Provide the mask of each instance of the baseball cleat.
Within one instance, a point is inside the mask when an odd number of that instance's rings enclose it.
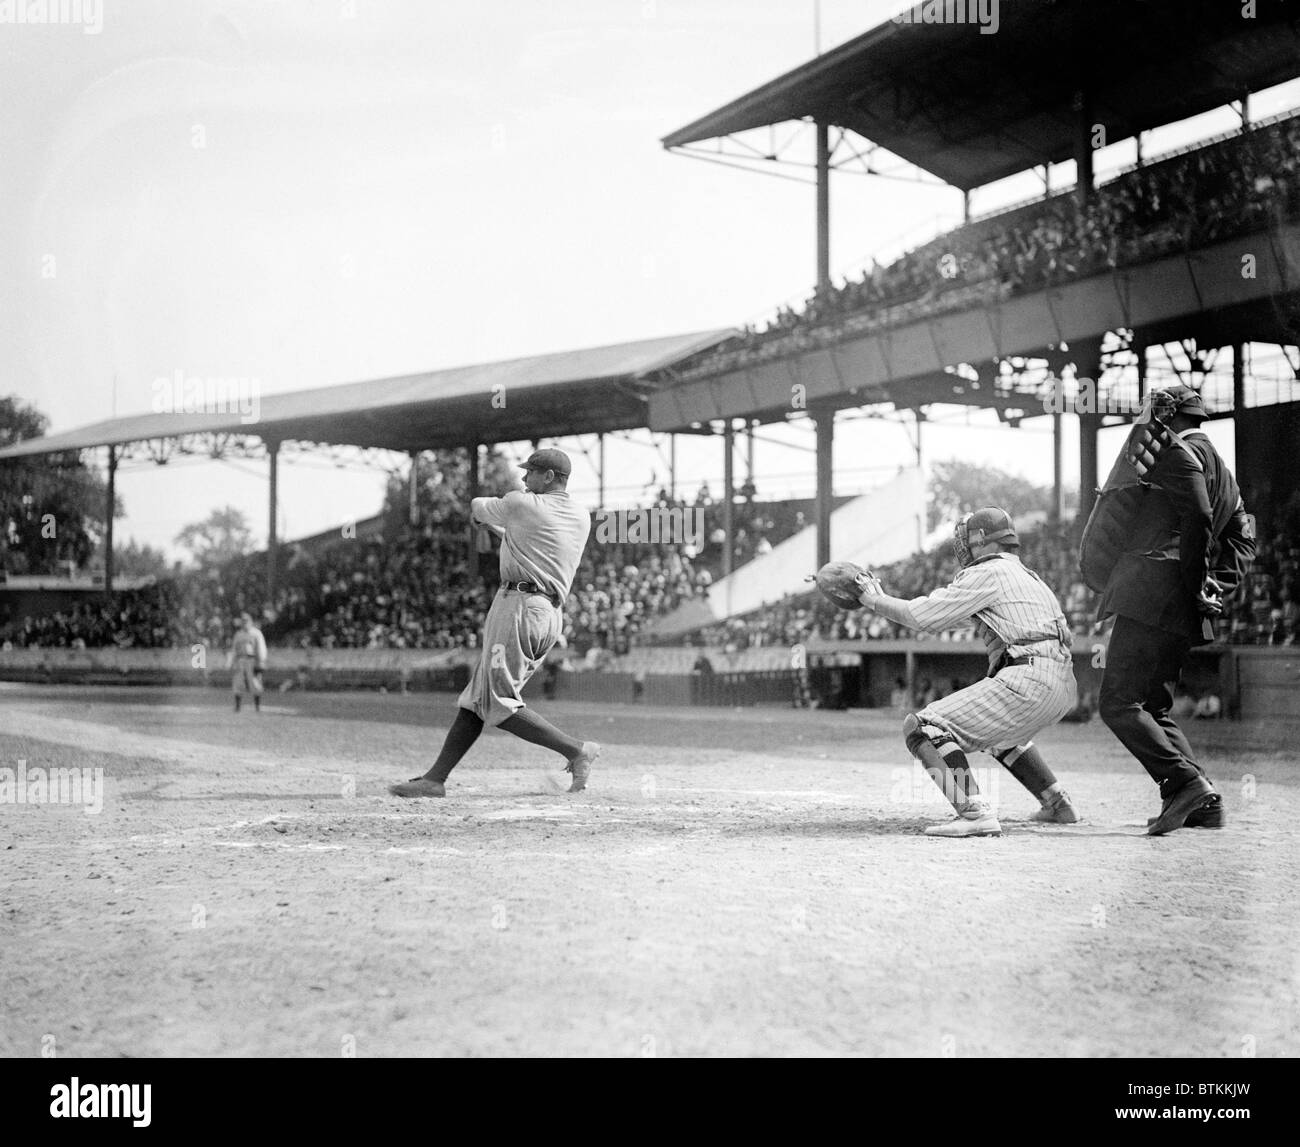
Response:
[[[1213,793],[1188,815],[1182,827],[1195,828],[1218,829],[1224,827],[1226,822],[1221,795],[1217,793]],[[1149,828],[1159,817],[1150,817],[1147,822]]]
[[[926,827],[925,834],[929,836],[952,838],[979,836],[1000,836],[1003,830],[996,816],[988,805],[981,803],[961,813],[953,820],[946,823]]]
[[[568,791],[573,794],[584,790],[593,765],[601,750],[601,746],[597,742],[585,741],[578,755],[573,758],[566,767],[566,771],[572,774],[573,778],[571,785]]]
[[[1164,804],[1160,814],[1148,825],[1148,835],[1163,835],[1184,826],[1189,815],[1205,802],[1205,798],[1214,793],[1208,781],[1198,776],[1169,797]]]
[[[434,797],[445,797],[445,784],[425,777],[416,777],[407,782],[389,786],[389,794],[405,798]]]
[[[1046,797],[1041,808],[1031,815],[1030,820],[1036,823],[1059,824],[1076,824],[1079,819],[1068,793],[1059,791]]]

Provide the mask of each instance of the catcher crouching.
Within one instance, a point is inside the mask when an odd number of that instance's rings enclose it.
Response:
[[[951,803],[957,819],[925,829],[927,835],[945,837],[1000,836],[1001,824],[970,773],[967,753],[989,751],[1041,804],[1031,819],[1037,823],[1070,824],[1079,820],[1073,806],[1031,738],[1060,719],[1076,704],[1077,690],[1071,655],[1072,636],[1055,594],[1039,576],[1022,565],[1018,556],[1019,540],[1008,513],[992,506],[965,515],[955,526],[955,545],[960,568],[952,583],[909,601],[887,595],[878,579],[850,563],[832,563],[818,572],[817,585],[828,599],[846,609],[863,606],[889,620],[920,631],[940,632],[972,619],[988,651],[988,677],[905,716],[903,731],[906,745]]]

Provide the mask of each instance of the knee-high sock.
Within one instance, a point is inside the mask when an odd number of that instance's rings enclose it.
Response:
[[[1057,783],[1057,779],[1032,741],[997,755],[997,759],[1033,796],[1041,801],[1046,791]]]
[[[530,709],[524,706],[499,724],[500,728],[531,743],[545,747],[571,760],[581,752],[583,742],[562,732]]]
[[[456,717],[445,738],[441,751],[433,766],[424,776],[428,779],[443,783],[479,736],[485,723],[473,711],[459,707]]]

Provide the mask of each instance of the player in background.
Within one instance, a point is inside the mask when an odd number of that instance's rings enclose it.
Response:
[[[240,625],[235,634],[227,660],[227,668],[233,667],[232,684],[235,712],[240,712],[243,693],[252,694],[255,710],[260,711],[260,702],[263,689],[262,676],[267,660],[267,647],[262,632],[254,626],[251,615],[246,612],[240,614]]]
[[[426,774],[388,788],[392,794],[403,797],[443,797],[449,775],[488,724],[563,755],[573,778],[569,792],[583,791],[601,746],[566,735],[525,705],[520,692],[561,636],[563,625],[562,607],[568,595],[590,532],[591,517],[566,491],[572,463],[565,453],[554,448],[535,451],[524,465],[525,489],[498,497],[475,498],[471,503],[471,517],[501,535],[500,565],[501,585],[486,616],[479,662],[459,698],[457,715],[447,734],[439,756]]]
[[[951,584],[909,601],[865,590],[859,599],[864,606],[886,619],[921,631],[940,632],[973,619],[977,636],[984,640],[988,653],[988,677],[906,715],[903,728],[906,746],[944,793],[958,815],[955,820],[926,828],[926,835],[949,837],[1000,835],[1002,825],[969,771],[968,752],[989,751],[1041,804],[1031,819],[1040,823],[1070,824],[1079,820],[1071,802],[1031,739],[1075,707],[1077,692],[1071,653],[1072,635],[1055,594],[1039,576],[1020,564],[1018,536],[1006,511],[990,506],[965,515],[955,526],[955,549],[961,567]]]
[[[1231,472],[1200,427],[1208,416],[1201,397],[1188,386],[1175,386],[1153,393],[1108,479],[1085,530],[1081,545],[1080,566],[1091,587],[1102,592],[1098,616],[1115,618],[1108,643],[1099,700],[1101,718],[1156,782],[1163,802],[1159,814],[1148,822],[1148,834],[1161,835],[1185,826],[1219,828],[1225,823],[1222,802],[1171,713],[1175,689],[1192,647],[1214,640],[1213,620],[1244,577],[1255,554],[1254,527]]]

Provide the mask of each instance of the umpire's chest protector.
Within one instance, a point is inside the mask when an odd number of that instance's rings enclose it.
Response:
[[[1091,511],[1080,541],[1079,568],[1085,583],[1094,592],[1104,592],[1122,554],[1129,550],[1142,526],[1151,531],[1153,517],[1169,517],[1169,531],[1177,528],[1171,506],[1161,492],[1152,488],[1144,479],[1167,448],[1180,448],[1169,429],[1161,423],[1153,421],[1134,425]]]

